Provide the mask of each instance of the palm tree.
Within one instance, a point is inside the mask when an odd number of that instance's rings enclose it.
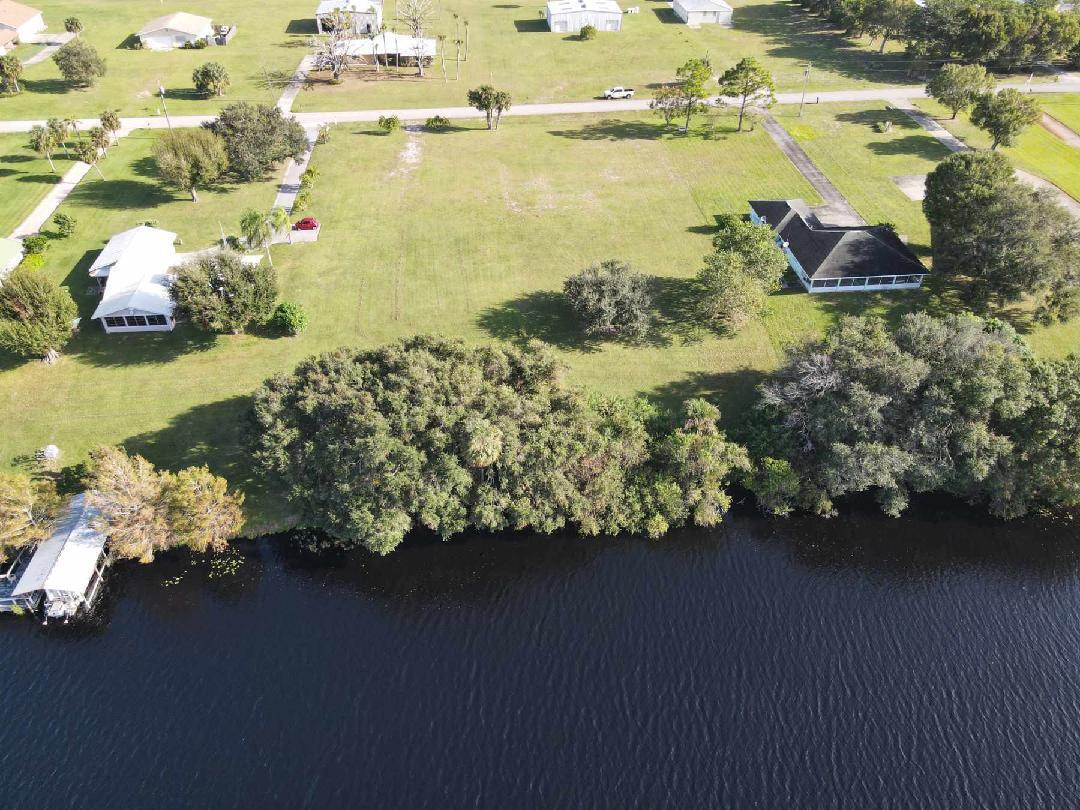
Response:
[[[383,29],[384,31],[386,26],[381,26],[377,27],[373,26],[369,26],[365,35],[373,44],[373,53],[372,51],[374,65],[377,73],[381,71],[377,50],[375,43],[377,38]]]
[[[468,60],[469,46],[469,21],[465,18],[463,22],[465,33],[464,43],[465,47],[465,54],[464,58],[466,62]]]
[[[36,125],[30,130],[30,145],[33,150],[39,154],[43,155],[48,160],[51,170],[55,173],[55,167],[51,155],[56,146],[54,134],[51,130],[44,126]]]
[[[438,34],[437,39],[439,46],[441,61],[442,75],[445,83],[447,82],[447,78],[445,58],[445,45],[447,37],[443,34]]]
[[[459,80],[460,76],[461,48],[463,41],[461,38],[457,38],[453,41],[456,47],[456,63],[455,80]]]
[[[19,79],[22,75],[23,71],[23,66],[21,60],[13,54],[8,54],[0,57],[0,74],[5,84],[17,94],[20,92]]]
[[[110,138],[108,133],[103,126],[95,126],[90,128],[88,133],[89,141],[100,154],[107,154],[107,149],[110,144]]]
[[[46,123],[46,127],[52,135],[54,147],[62,147],[66,157],[70,158],[70,154],[68,150],[67,143],[70,133],[70,129],[66,121],[58,118],[49,118]]]
[[[247,209],[242,215],[240,221],[240,229],[250,247],[260,247],[265,249],[269,263],[273,266],[272,256],[270,250],[270,245],[274,237],[290,224],[288,214],[282,207],[274,207],[266,215],[254,209]]]

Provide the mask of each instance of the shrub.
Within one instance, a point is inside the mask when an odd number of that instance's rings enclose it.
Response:
[[[430,130],[445,130],[451,125],[448,119],[440,115],[437,115],[426,120],[425,127]]]
[[[26,255],[30,255],[41,254],[47,251],[49,247],[49,240],[45,235],[39,234],[28,236],[23,239],[23,250]]]
[[[331,129],[331,125],[327,124],[323,124],[318,127],[316,142],[317,146],[325,144],[329,141]]]
[[[585,25],[580,29],[578,37],[580,41],[589,41],[597,38],[598,32],[594,25]]]
[[[230,77],[224,66],[217,62],[208,62],[199,66],[193,71],[192,80],[196,90],[204,95],[224,96],[230,85]]]
[[[400,128],[400,120],[398,116],[380,116],[377,123],[380,129],[381,129],[388,134]]]
[[[307,327],[309,320],[305,311],[300,304],[292,302],[281,302],[277,306],[271,319],[271,323],[274,327],[287,334],[295,336],[299,334]]]
[[[84,30],[84,26],[79,18],[72,16],[65,19],[63,23],[65,31],[69,33],[79,34]]]
[[[311,192],[309,188],[301,187],[296,196],[291,210],[295,213],[301,212],[307,210],[310,203],[311,196]]]
[[[45,263],[45,255],[40,253],[38,254],[25,255],[19,264],[18,267],[25,270],[32,271],[41,269]]]
[[[69,215],[61,212],[54,215],[52,222],[56,227],[56,232],[60,238],[67,238],[74,234],[77,223],[75,219]]]
[[[650,281],[646,275],[633,273],[627,263],[617,260],[606,260],[568,278],[564,284],[564,292],[581,320],[586,334],[599,337],[640,339],[647,333],[650,322],[651,298]]]

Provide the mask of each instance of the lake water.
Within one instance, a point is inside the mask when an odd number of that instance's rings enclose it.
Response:
[[[0,794],[5,808],[577,808],[850,807],[854,808],[1075,807],[1080,801],[1080,543],[1077,533],[1033,523],[1007,526],[930,505],[899,522],[867,513],[829,521],[732,516],[718,532],[682,532],[665,541],[479,537],[449,544],[417,540],[385,559],[312,560],[281,539],[242,544],[246,560],[236,577],[214,580],[185,558],[113,568],[105,598],[89,625],[44,628],[33,618],[0,618],[0,662],[5,688],[0,723]]]

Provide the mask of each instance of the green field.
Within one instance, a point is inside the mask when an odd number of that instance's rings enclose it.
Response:
[[[1080,94],[1063,94],[1061,95],[1048,95],[1040,97],[1040,104],[1043,110],[1080,135]]]
[[[1019,135],[1015,146],[1000,149],[1017,167],[1028,171],[1053,183],[1075,199],[1080,200],[1080,152],[1036,123]],[[961,112],[954,121],[949,118],[949,112],[934,100],[922,99],[917,102],[918,106],[935,116],[951,132],[972,148],[981,149],[989,148],[992,140],[988,134],[972,125],[966,113]],[[1069,96],[1062,96],[1057,103],[1059,107],[1067,109]]]
[[[241,100],[271,102],[281,94],[280,79],[292,73],[305,53],[314,27],[311,8],[282,0],[267,0],[258,3],[247,0],[203,0],[178,8],[153,0],[112,0],[89,3],[72,0],[62,0],[42,6],[50,31],[62,31],[66,16],[79,16],[85,27],[82,37],[95,46],[107,63],[107,75],[89,90],[70,89],[51,60],[26,68],[23,93],[0,97],[0,119],[35,119],[53,116],[94,117],[106,108],[119,109],[123,116],[160,115],[161,103],[157,97],[159,81],[165,88],[169,114],[207,113],[219,109],[223,102],[219,99],[205,99],[194,95],[191,78],[193,68],[207,61],[219,61],[228,69],[233,84],[226,101]],[[149,21],[177,9],[238,25],[238,33],[228,46],[166,52],[130,49],[130,37]]]
[[[312,159],[321,174],[310,209],[324,224],[319,243],[274,247],[283,298],[303,303],[313,323],[299,339],[262,334],[209,338],[184,325],[168,335],[107,336],[88,321],[55,367],[0,357],[0,403],[6,418],[0,438],[0,463],[8,464],[50,442],[62,447],[68,461],[78,460],[96,443],[121,443],[168,467],[205,462],[248,492],[256,530],[285,521],[277,500],[263,496],[241,453],[240,433],[247,395],[269,374],[290,369],[300,358],[344,344],[372,346],[424,331],[471,341],[543,339],[555,347],[570,367],[571,382],[621,394],[641,393],[672,405],[693,394],[714,397],[730,421],[749,405],[762,375],[776,365],[786,344],[817,333],[841,314],[873,312],[889,316],[934,303],[931,293],[814,296],[792,291],[773,296],[769,318],[730,338],[703,332],[692,315],[692,286],[718,213],[745,211],[749,197],[819,199],[762,130],[735,135],[728,116],[701,123],[690,138],[663,129],[655,118],[640,115],[613,119],[597,116],[510,119],[495,133],[473,123],[441,133],[404,131],[382,136],[366,125],[339,126]],[[107,179],[88,178],[62,207],[80,221],[76,237],[53,244],[45,271],[68,285],[86,318],[96,301],[85,271],[108,236],[149,218],[182,235],[184,252],[206,247],[224,230],[235,232],[238,214],[246,206],[269,207],[275,182],[208,190],[197,205],[158,185],[150,154],[156,133],[138,132],[113,149],[102,167]],[[866,108],[820,106],[798,119],[780,114],[869,220],[913,218],[912,210],[882,191],[880,176],[837,168],[864,151],[894,149],[876,173],[907,172],[932,164],[932,152],[902,127],[879,137],[858,117]],[[630,346],[584,340],[558,291],[565,277],[593,261],[614,257],[629,260],[637,270],[657,277],[658,324],[644,345]],[[1064,354],[1072,329],[1042,342],[1047,353]]]
[[[48,161],[28,147],[29,134],[0,134],[0,186],[4,190],[0,197],[0,236],[7,236],[33,209],[48,192],[51,186],[59,182],[63,174],[73,163],[64,156],[63,150],[53,157],[55,172],[50,168]]]
[[[759,58],[773,74],[780,89],[793,90],[802,87],[804,63],[811,60],[811,91],[910,81],[896,51],[882,56],[860,44],[846,39],[825,23],[784,0],[735,0],[734,29],[708,25],[694,29],[678,22],[668,2],[645,0],[638,15],[624,15],[621,32],[600,33],[595,41],[581,42],[575,36],[551,33],[540,14],[545,3],[493,4],[484,0],[447,0],[431,34],[447,36],[445,48],[447,81],[443,81],[442,60],[438,57],[427,78],[419,79],[411,69],[378,74],[366,67],[346,75],[343,84],[332,86],[322,76],[296,101],[295,111],[462,105],[468,88],[487,81],[511,92],[516,103],[585,100],[598,96],[607,87],[618,84],[634,87],[646,97],[657,84],[672,81],[675,69],[689,58],[707,55],[719,71],[750,55]],[[455,39],[464,38],[463,20],[469,20],[469,60],[461,62],[458,80]],[[386,20],[391,20],[394,3],[384,5]]]

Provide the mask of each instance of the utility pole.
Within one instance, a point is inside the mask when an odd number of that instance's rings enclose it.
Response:
[[[168,114],[165,96],[165,90],[163,86],[159,80],[159,94],[161,99],[164,112],[169,130],[172,129],[171,125],[171,121]]]
[[[804,69],[804,80],[798,116],[801,117],[803,112],[803,107],[805,103],[806,93],[808,82],[810,76],[812,63],[808,61]]]

